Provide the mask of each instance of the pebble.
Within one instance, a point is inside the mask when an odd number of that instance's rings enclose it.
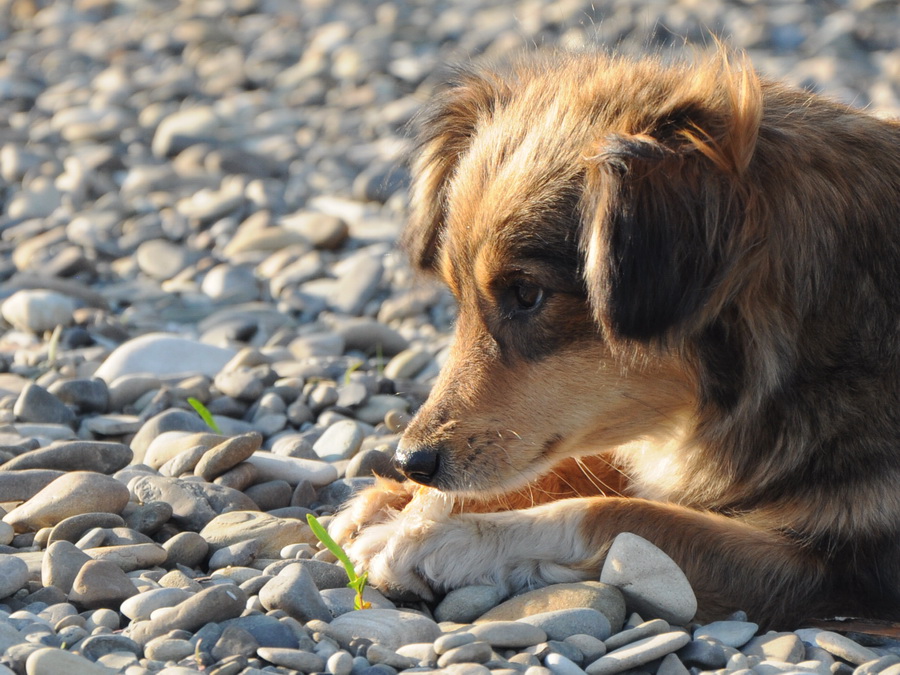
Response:
[[[199,533],[213,552],[223,547],[250,539],[256,539],[260,542],[259,558],[277,558],[284,547],[290,544],[299,543],[312,544],[318,542],[305,521],[281,518],[264,513],[249,511],[235,511],[214,517]]]
[[[134,621],[149,620],[153,612],[159,609],[174,606],[190,597],[192,593],[178,588],[159,588],[147,591],[131,597],[122,602],[119,611],[128,618]]]
[[[736,621],[717,621],[705,625],[697,629],[694,633],[694,638],[711,638],[729,647],[739,648],[748,642],[756,633],[759,625],[750,622]]]
[[[354,420],[342,420],[331,425],[313,445],[313,451],[324,461],[331,462],[351,458],[358,452],[364,437],[364,432],[360,425]]]
[[[254,432],[249,432],[229,439],[205,452],[194,468],[194,473],[205,480],[210,481],[252,456],[261,446],[263,440],[261,434]]]
[[[478,622],[502,620],[516,620],[532,615],[552,611],[579,608],[595,609],[606,617],[613,632],[618,632],[625,620],[625,603],[621,591],[612,586],[598,582],[582,582],[555,584],[518,595],[502,603],[479,617]]]
[[[560,641],[572,635],[583,634],[591,635],[601,640],[607,639],[611,633],[609,621],[606,616],[594,609],[588,608],[572,608],[538,613],[524,617],[518,621],[538,627],[543,630],[550,639]]]
[[[48,675],[62,673],[70,673],[74,675],[112,675],[115,671],[100,664],[93,663],[89,660],[77,654],[62,649],[50,648],[42,648],[34,651],[28,656],[25,665],[25,675]]]
[[[41,562],[41,582],[46,587],[55,587],[67,594],[71,591],[73,583],[84,564],[91,560],[90,556],[67,540],[59,540],[51,543],[47,548]]]
[[[62,471],[91,471],[106,474],[111,474],[127,466],[133,458],[133,453],[128,446],[120,443],[96,441],[62,441],[53,443],[49,446],[24,453],[12,459],[4,465],[4,470],[47,469]]]
[[[94,376],[110,383],[123,376],[148,373],[157,377],[185,374],[202,374],[214,377],[234,355],[234,350],[206,344],[193,340],[166,334],[156,333],[141,336],[128,341],[119,346],[108,356],[94,373]]]
[[[697,609],[697,601],[692,589],[684,574],[671,558],[647,540],[632,533],[621,533],[613,540],[600,575],[600,581],[619,588],[625,597],[627,608],[644,616],[663,619],[674,625],[686,625],[693,617]]]
[[[270,452],[260,451],[255,453],[245,461],[256,467],[259,481],[274,480],[284,480],[293,486],[305,481],[316,487],[328,485],[338,478],[338,472],[334,465],[323,461],[278,455]]]
[[[817,634],[815,639],[816,645],[824,649],[830,653],[850,663],[858,666],[879,658],[880,654],[868,648],[862,646],[846,637],[831,631],[822,631]]]
[[[433,642],[441,633],[439,626],[432,620],[424,616],[394,609],[369,609],[347,613],[337,617],[329,624],[321,626],[326,635],[334,639],[345,649],[349,649],[351,641],[360,638],[365,638],[394,651],[402,645],[419,642]]]
[[[590,675],[610,675],[632,669],[676,651],[690,642],[690,635],[681,631],[673,631],[640,640],[608,653],[585,667],[585,671]]]
[[[88,471],[72,471],[54,480],[29,500],[12,510],[3,517],[3,521],[13,526],[17,532],[34,531],[42,527],[51,527],[68,517],[88,512],[96,512],[121,513],[129,499],[129,491],[124,485],[112,477],[99,473]]]
[[[33,333],[42,333],[46,331],[51,331],[58,326],[66,327],[72,324],[76,303],[71,297],[52,291],[40,289],[17,291],[5,300],[0,307],[0,314],[7,321],[18,329]]]
[[[88,560],[82,565],[73,582],[69,597],[70,601],[89,609],[94,609],[100,607],[119,607],[123,601],[137,594],[137,589],[119,565],[107,560]]]
[[[299,621],[304,622],[314,619],[328,621],[332,620],[332,615],[322,599],[310,573],[303,565],[295,564],[286,567],[282,570],[260,590],[259,595],[260,602],[267,610],[280,609]]]
[[[532,646],[548,640],[548,634],[542,627],[524,619],[519,621],[497,621],[475,625],[468,632],[477,639],[488,643],[495,648],[522,648]]]
[[[28,565],[23,561],[16,557],[15,556],[0,556],[0,599],[7,597],[24,587],[29,579],[29,572]]]
[[[29,383],[21,392],[13,408],[13,413],[19,421],[31,423],[42,423],[70,425],[75,421],[75,413],[56,397],[38,384]],[[25,466],[22,468],[51,468],[36,466]]]
[[[257,651],[258,657],[274,665],[309,673],[324,670],[326,661],[321,656],[310,652],[292,649],[269,647],[260,647]]]
[[[761,658],[790,663],[798,663],[805,657],[805,649],[801,640],[796,634],[787,632],[770,632],[763,635],[752,638],[749,642],[742,646],[741,651],[748,656],[757,656]]]

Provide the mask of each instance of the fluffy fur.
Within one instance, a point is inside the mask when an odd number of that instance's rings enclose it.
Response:
[[[445,281],[460,303],[453,352],[430,397],[404,434],[395,462],[415,482],[381,484],[356,497],[331,528],[377,585],[427,596],[467,584],[500,583],[512,592],[557,581],[597,578],[611,539],[624,530],[646,537],[683,568],[698,595],[700,620],[742,609],[766,626],[788,625],[805,618],[839,613],[900,619],[900,127],[817,96],[759,78],[746,61],[720,53],[683,63],[627,59],[598,54],[535,54],[501,67],[464,70],[438,94],[422,121],[406,244],[414,266]]]

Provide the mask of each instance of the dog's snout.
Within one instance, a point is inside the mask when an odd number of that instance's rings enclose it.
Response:
[[[425,485],[432,485],[439,468],[440,456],[436,447],[421,447],[399,452],[395,456],[395,465],[403,474],[412,480]]]

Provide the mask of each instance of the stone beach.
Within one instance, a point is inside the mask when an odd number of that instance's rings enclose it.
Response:
[[[456,675],[578,675],[726,673],[900,674],[900,640],[802,627],[793,632],[764,633],[743,613],[703,626],[692,623],[697,600],[673,561],[634,534],[616,539],[603,575],[594,581],[553,586],[510,598],[491,585],[458,589],[436,604],[396,603],[372,587],[364,593],[372,608],[356,612],[343,568],[317,543],[305,515],[328,519],[356,490],[393,471],[389,459],[410,416],[424,400],[446,356],[455,309],[446,291],[415,278],[395,245],[407,210],[409,124],[449,65],[476,56],[497,57],[533,45],[618,47],[631,54],[708,43],[713,33],[747,52],[762,72],[887,116],[900,116],[900,13],[895,0],[753,0],[542,1],[426,0],[374,3],[361,0],[8,0],[0,4],[0,597],[0,675],[323,673],[369,675],[440,671]],[[195,398],[212,414],[214,431],[191,406]]]

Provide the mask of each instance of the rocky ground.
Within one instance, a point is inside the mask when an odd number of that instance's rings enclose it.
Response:
[[[327,518],[353,490],[390,469],[388,459],[408,415],[422,402],[444,356],[454,309],[444,291],[415,282],[394,246],[405,212],[407,125],[448,63],[482,54],[498,56],[526,45],[595,43],[633,51],[707,42],[713,33],[748,51],[763,72],[890,116],[900,113],[900,13],[894,0],[561,2],[250,0],[4,0],[0,9],[0,476],[0,674],[321,672],[384,675],[441,668],[459,675],[576,674],[723,672],[900,673],[900,643],[812,630],[760,635],[750,616],[703,627],[690,624],[694,597],[676,567],[641,540],[623,537],[614,552],[627,577],[553,587],[508,600],[492,586],[461,589],[436,606],[401,608],[370,588],[371,611],[355,612],[342,568],[316,547],[304,517],[311,512]],[[205,403],[220,431],[214,434],[187,401]]]

